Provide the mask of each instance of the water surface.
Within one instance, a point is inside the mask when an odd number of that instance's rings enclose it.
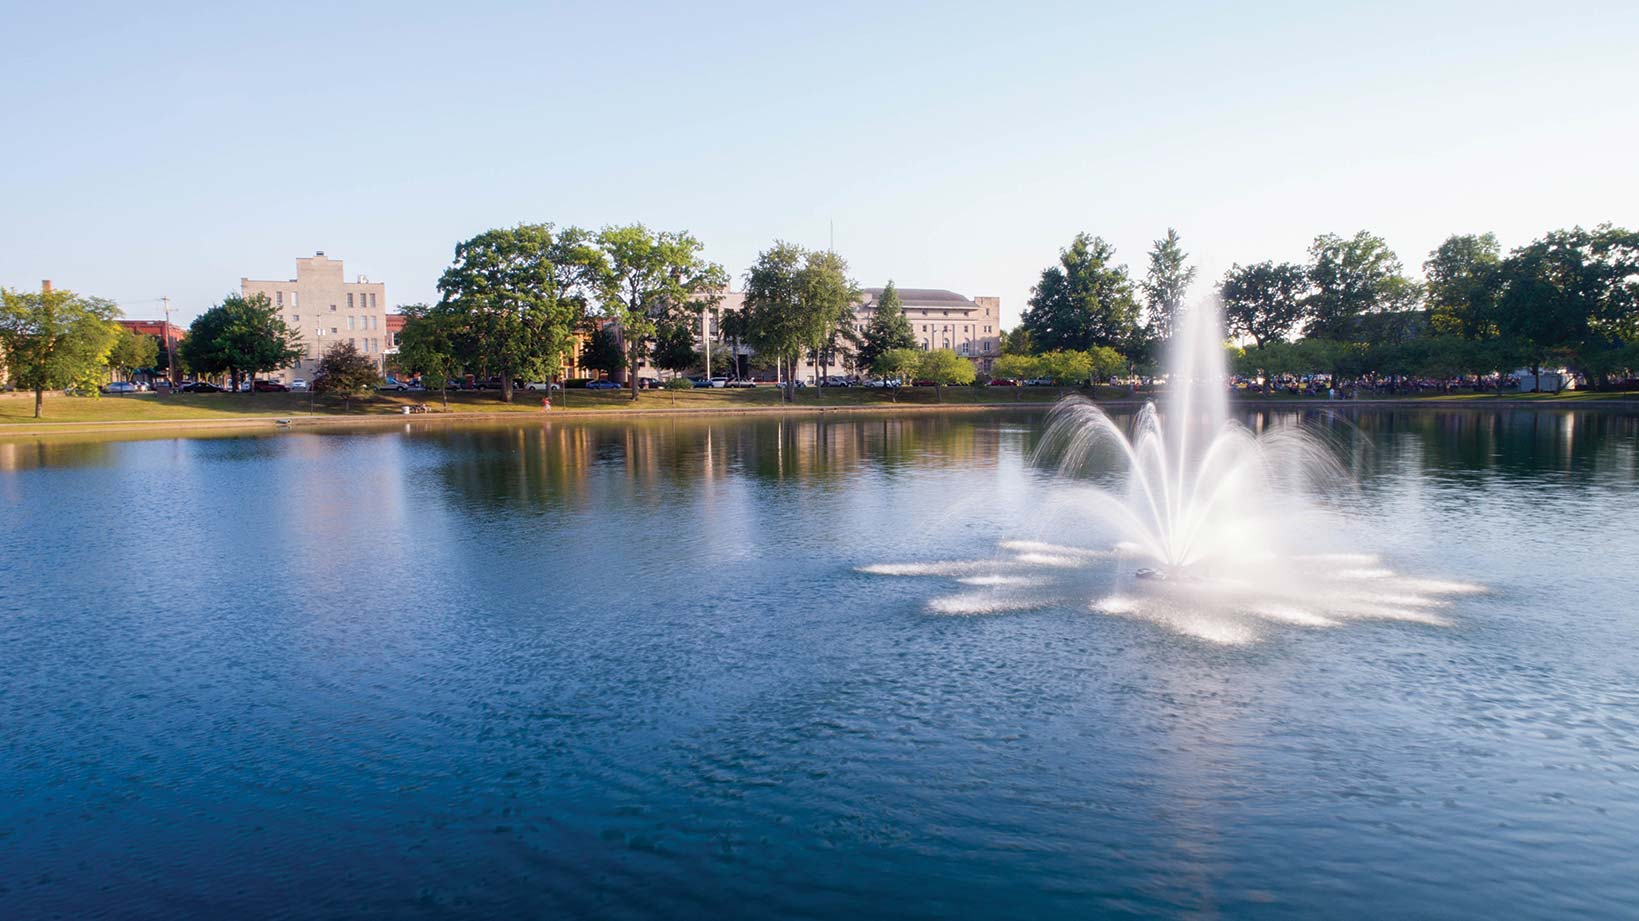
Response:
[[[1639,508],[1635,418],[1598,412],[1364,411],[1351,424],[1324,421],[1359,478],[1359,491],[1330,500],[1347,524],[1336,537],[1374,550],[1401,571],[1484,583],[1487,592],[1453,599],[1445,627],[1391,622],[1272,629],[1243,645],[1222,645],[1088,609],[1084,599],[988,616],[943,616],[929,608],[941,586],[860,572],[870,563],[975,558],[1011,538],[1097,544],[1101,536],[1058,501],[1067,484],[1029,460],[1042,426],[1036,416],[541,422],[120,441],[0,442],[0,917],[438,917],[442,916],[1033,917],[1208,913],[1276,917],[1629,916],[1639,900]]]

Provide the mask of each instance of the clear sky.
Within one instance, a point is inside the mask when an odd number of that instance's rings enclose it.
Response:
[[[1151,241],[1176,226],[1208,281],[1233,262],[1301,258],[1315,233],[1380,232],[1413,270],[1447,233],[1493,230],[1511,248],[1554,226],[1639,223],[1639,3],[1262,3],[927,3],[381,3],[44,3],[0,0],[0,105],[7,131],[0,149],[0,284],[33,287],[41,280],[121,301],[130,316],[154,316],[168,294],[184,321],[238,286],[239,277],[289,278],[295,257],[321,250],[385,285],[393,303],[428,300],[456,241],[490,227],[537,221],[594,226],[635,221],[695,233],[738,280],[756,253],[776,237],[823,248],[831,231],[860,284],[935,287],[1002,297],[1010,326],[1040,271],[1077,230],[1104,235],[1138,275]]]

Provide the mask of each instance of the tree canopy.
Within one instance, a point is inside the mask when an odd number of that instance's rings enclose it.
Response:
[[[1383,239],[1363,230],[1348,239],[1329,233],[1317,237],[1310,248],[1310,263],[1307,271],[1309,290],[1304,303],[1307,317],[1306,335],[1325,339],[1400,338],[1404,331],[1402,320],[1415,306],[1420,293],[1417,285],[1404,275],[1402,264]]]
[[[435,305],[417,304],[400,306],[400,312],[407,317],[399,336],[397,364],[404,373],[419,375],[424,386],[438,389],[446,407],[448,403],[447,389],[449,382],[458,377],[462,370],[461,343],[463,316],[446,302]]]
[[[678,322],[718,303],[729,278],[720,266],[702,258],[703,244],[687,232],[655,232],[641,224],[605,227],[596,237],[602,260],[599,302],[607,317],[619,322],[619,333],[628,353],[628,364],[635,371],[662,321]],[[631,375],[631,393],[634,401],[639,393],[636,373]]]
[[[313,386],[316,391],[341,395],[344,399],[344,407],[350,409],[351,398],[368,394],[382,382],[377,366],[371,358],[359,352],[353,342],[338,342],[329,347],[321,358],[315,376]]]
[[[298,333],[284,322],[266,295],[258,293],[247,297],[236,294],[230,295],[195,319],[181,345],[182,357],[194,372],[209,374],[228,373],[233,391],[238,391],[241,380],[245,377],[289,367],[302,357],[302,342]]]
[[[459,319],[455,340],[467,371],[500,378],[502,400],[510,403],[514,382],[522,378],[541,379],[554,375],[565,354],[573,347],[575,328],[585,310],[589,295],[602,284],[604,265],[591,233],[582,229],[541,223],[487,231],[457,245],[453,262],[438,281],[442,307]]]
[[[1184,252],[1177,231],[1169,227],[1164,238],[1155,241],[1149,256],[1149,266],[1141,286],[1146,298],[1148,313],[1147,334],[1153,340],[1165,341],[1172,337],[1176,319],[1184,305],[1189,288],[1196,274],[1196,268],[1187,265],[1188,254]]]
[[[112,302],[99,298],[83,297],[66,290],[29,292],[0,288],[0,361],[17,387],[35,391],[34,418],[42,417],[44,390],[74,387],[94,392],[122,329],[113,321],[120,313]]]
[[[889,350],[915,347],[917,342],[913,329],[904,314],[902,302],[894,282],[890,279],[877,300],[874,312],[864,331],[858,355],[859,364],[863,367],[874,370],[877,359]]]
[[[1251,337],[1258,346],[1284,338],[1303,318],[1303,300],[1307,283],[1305,269],[1297,264],[1264,262],[1246,266],[1233,264],[1220,284],[1219,293],[1225,322],[1230,334]]]
[[[1080,232],[1060,255],[1059,263],[1043,271],[1021,320],[1038,350],[1085,349],[1099,344],[1119,349],[1130,347],[1138,336],[1139,306],[1126,267],[1114,264],[1114,249],[1101,238]]]

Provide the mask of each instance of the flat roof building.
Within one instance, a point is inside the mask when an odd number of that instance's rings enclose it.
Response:
[[[296,277],[281,281],[241,279],[242,294],[248,297],[254,294],[266,295],[286,324],[301,335],[303,356],[291,367],[274,372],[273,377],[288,385],[295,378],[310,380],[324,351],[336,342],[351,341],[360,353],[373,360],[379,369],[384,367],[383,357],[392,344],[387,318],[388,304],[384,284],[359,276],[355,282],[345,281],[342,260],[332,260],[319,250],[313,257],[296,258]]]

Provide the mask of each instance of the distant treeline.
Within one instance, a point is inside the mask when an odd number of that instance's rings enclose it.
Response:
[[[1639,366],[1639,234],[1609,225],[1555,231],[1505,254],[1492,233],[1450,236],[1423,262],[1424,281],[1413,280],[1383,239],[1364,230],[1348,238],[1330,234],[1315,237],[1304,263],[1267,261],[1231,267],[1215,285],[1229,333],[1251,344],[1235,353],[1238,370],[1249,375],[1328,373],[1348,378],[1399,377],[1453,378],[1551,366],[1565,366],[1596,387],[1630,376]],[[1145,277],[1134,282],[1103,239],[1080,233],[1040,277],[1019,327],[1004,338],[1003,352],[1016,355],[1106,347],[1122,353],[1137,370],[1153,370],[1195,276],[1174,230],[1152,247]]]

